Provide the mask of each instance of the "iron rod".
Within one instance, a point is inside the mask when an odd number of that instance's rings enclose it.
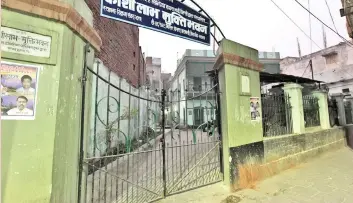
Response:
[[[122,78],[119,77],[119,82],[118,97],[118,118],[119,116],[118,125],[118,138],[117,155],[121,154],[120,153],[120,148],[119,144],[120,140],[120,122],[121,104],[121,91],[119,89],[121,88]],[[118,201],[118,193],[119,189],[118,178],[116,181],[116,198]],[[117,158],[117,176],[119,173],[119,158]],[[121,190],[121,193],[123,199],[123,190]],[[122,187],[120,188],[123,188],[123,184]],[[126,146],[126,143],[125,144]]]
[[[165,146],[165,102],[166,92],[163,88],[162,93],[162,115],[163,113],[162,122],[162,132],[163,136],[162,141],[162,147],[163,165],[163,196],[165,197],[167,195],[166,180],[166,167],[165,163],[166,159]]]
[[[78,203],[82,202],[81,201],[82,186],[83,172],[83,160],[85,155],[84,154],[84,142],[85,138],[84,133],[85,133],[84,129],[85,125],[85,102],[86,90],[87,70],[87,54],[90,50],[89,51],[90,45],[86,44],[83,51],[84,57],[84,66],[82,72],[81,85],[82,89],[81,96],[82,96],[81,103],[81,108],[80,129],[80,138],[79,155],[78,166],[79,170],[78,183],[78,190],[77,199]]]
[[[106,126],[110,126],[109,122],[110,104],[110,86],[111,72],[109,69],[108,76],[107,101],[106,111],[107,109],[106,120]],[[105,149],[107,155],[109,155],[109,150],[111,146],[111,134],[108,133],[111,133],[106,131],[106,151]],[[107,173],[105,173],[104,184],[104,193],[105,199],[104,197],[104,202],[107,202],[107,183]],[[105,170],[107,170],[107,165],[105,165]]]
[[[97,133],[97,109],[98,93],[99,87],[98,89],[99,83],[98,77],[96,77],[96,82],[95,95],[94,112],[94,119],[93,140],[94,138],[93,143],[94,143],[93,148],[93,156],[96,156],[97,141],[96,137]],[[92,180],[92,203],[93,203],[94,199],[94,188],[95,176],[95,172],[93,169]],[[99,71],[99,61],[97,61],[97,74]]]

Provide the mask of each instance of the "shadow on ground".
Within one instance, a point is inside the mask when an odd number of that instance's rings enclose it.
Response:
[[[316,159],[292,169],[285,171],[278,175],[274,176],[256,184],[250,189],[246,189],[233,193],[227,192],[230,190],[223,183],[219,183],[194,190],[177,195],[171,196],[159,202],[162,203],[239,203],[311,203],[321,203],[325,202],[332,203],[353,202],[353,150],[347,147],[343,149],[323,155]]]

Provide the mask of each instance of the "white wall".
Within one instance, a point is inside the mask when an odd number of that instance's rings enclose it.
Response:
[[[349,88],[350,92],[350,93],[353,97],[353,79],[345,82],[340,82],[332,84],[329,84],[327,85],[329,89],[329,94],[338,93],[342,93],[342,89],[344,89]]]
[[[178,89],[178,85],[180,85],[181,93],[180,97],[183,99],[185,98],[185,87],[186,87],[184,83],[186,83],[186,73],[185,68],[183,71],[176,76],[175,75],[171,83],[169,92],[172,91],[174,91]],[[174,94],[174,100],[178,99],[176,94]]]
[[[153,128],[157,126],[156,122],[152,113],[147,114],[147,106],[158,116],[160,112],[159,104],[151,102],[147,105],[147,101],[142,100],[121,91],[114,87],[110,86],[102,80],[98,79],[98,90],[96,91],[96,81],[97,77],[93,75],[89,70],[88,72],[88,76],[92,76],[92,95],[91,114],[89,118],[91,123],[88,142],[88,156],[95,156],[104,154],[107,148],[106,143],[106,129],[105,125],[114,121],[119,117],[119,106],[120,108],[120,117],[124,114],[126,108],[128,113],[128,109],[138,112],[131,120],[126,119],[119,122],[114,122],[113,129],[120,129],[120,133],[117,132],[112,134],[112,147],[116,147],[119,141],[125,143],[125,135],[131,138],[139,136],[144,126],[148,125]],[[110,79],[110,83],[133,95],[139,96],[143,98],[154,99],[150,95],[145,86],[138,89],[133,87],[124,79],[111,72]],[[105,79],[109,81],[109,70],[100,61],[98,73],[97,71],[98,65],[97,59],[93,67],[93,71]],[[96,137],[97,145],[94,155],[94,137]],[[109,101],[110,110],[108,120],[107,117],[108,101]],[[100,116],[95,116],[95,103],[98,102],[97,109],[97,114]],[[108,89],[109,93],[110,99],[108,100]],[[97,100],[96,98],[96,94],[97,92]]]
[[[146,70],[147,74],[149,77],[151,85],[153,84],[153,81],[157,81],[158,82],[158,86],[157,89],[160,90],[161,90],[163,85],[161,75],[161,59],[159,58],[153,58],[152,56],[152,64],[146,64]],[[153,74],[152,72],[153,70]]]
[[[281,61],[281,73],[289,75],[293,75],[301,77],[311,78],[311,72],[308,66],[310,59],[312,59],[314,74],[314,79],[328,83],[337,82],[344,79],[349,79],[353,78],[353,48],[345,44],[341,44],[312,54],[311,56],[304,56],[301,60],[297,58],[287,58]],[[337,52],[337,59],[335,63],[329,63],[323,55],[333,52]]]

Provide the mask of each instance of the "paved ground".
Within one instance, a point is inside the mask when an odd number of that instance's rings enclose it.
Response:
[[[112,163],[95,172],[94,175],[87,176],[87,184],[86,203],[145,203],[163,196],[163,162],[162,147],[158,138],[149,149],[144,149],[128,154],[122,156]],[[191,130],[185,131],[175,129],[166,134],[166,186],[169,193],[173,193],[190,188],[221,180],[219,170],[219,148],[218,135],[209,136],[207,132],[197,131],[195,135],[196,145],[193,141],[193,134]]]
[[[295,168],[285,171],[278,175],[265,180],[255,185],[253,189],[246,189],[232,194],[228,193],[226,188],[220,183],[170,197],[159,202],[160,203],[239,203],[254,203],[258,202],[269,203],[349,203],[353,202],[353,150],[346,148],[341,150],[324,155],[314,160],[309,163],[303,164]],[[233,200],[231,201],[226,201],[227,198]]]

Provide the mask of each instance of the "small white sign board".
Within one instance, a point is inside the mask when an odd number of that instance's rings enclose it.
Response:
[[[249,76],[243,75],[241,77],[241,83],[242,93],[250,93],[250,81]]]
[[[1,27],[1,50],[7,52],[15,53],[39,57],[44,57],[49,58],[50,56],[51,41],[51,37],[37,34],[12,28],[6,27]]]

